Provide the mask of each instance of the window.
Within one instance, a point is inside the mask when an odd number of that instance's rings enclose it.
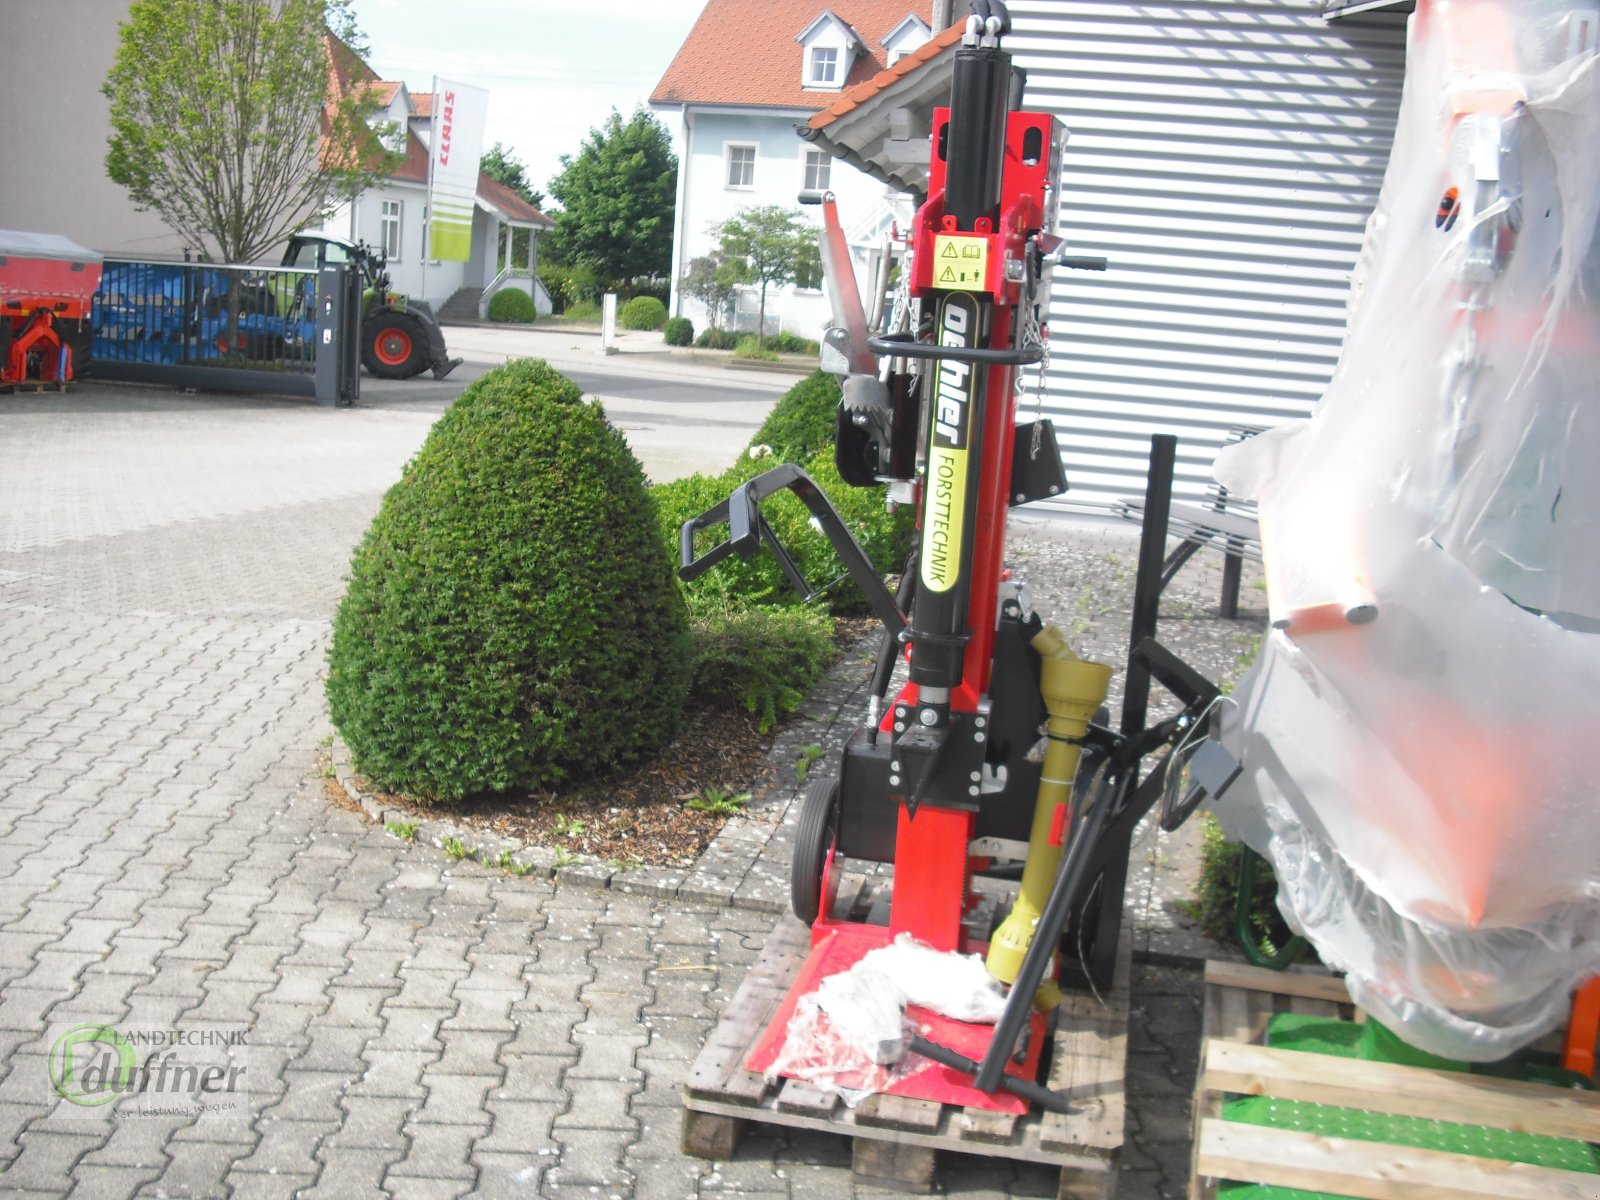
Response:
[[[381,242],[384,253],[391,262],[400,261],[402,201],[385,199],[382,203],[382,215],[381,219],[382,237]]]
[[[830,188],[831,168],[831,157],[826,151],[806,150],[804,157],[804,177],[803,186],[804,190],[826,191]]]
[[[726,187],[731,188],[749,189],[754,187],[754,174],[756,147],[752,145],[727,145],[725,151],[727,166]]]
[[[798,257],[795,275],[795,287],[800,290],[818,290],[822,287],[823,277],[819,245],[814,241],[807,243]]]
[[[814,47],[811,53],[811,66],[809,81],[812,86],[836,86],[838,67],[838,49],[831,47]]]

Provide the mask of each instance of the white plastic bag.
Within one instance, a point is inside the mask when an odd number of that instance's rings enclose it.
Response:
[[[868,1094],[887,1090],[893,1084],[933,1064],[908,1050],[912,1037],[921,1030],[905,1017],[906,1004],[914,1004],[951,1019],[994,1024],[1005,1007],[998,981],[988,974],[980,956],[937,951],[903,933],[890,944],[868,952],[848,970],[825,978],[816,990],[798,1001],[771,1073],[802,1079],[839,1095],[852,1108]]]

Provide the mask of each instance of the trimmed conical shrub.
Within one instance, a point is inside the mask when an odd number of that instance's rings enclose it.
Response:
[[[686,619],[642,469],[598,405],[584,402],[578,388],[542,361],[518,361],[484,375],[456,400],[387,496],[353,559],[348,590],[335,618],[327,687],[331,714],[363,774],[384,789],[446,800],[516,788],[534,788],[641,760],[663,747],[675,735],[688,684]]]

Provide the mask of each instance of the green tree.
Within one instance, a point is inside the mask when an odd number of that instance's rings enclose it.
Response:
[[[480,158],[480,169],[492,179],[515,192],[526,202],[536,208],[543,209],[545,202],[544,194],[531,186],[527,178],[525,164],[498,140]]]
[[[711,227],[711,235],[717,238],[726,261],[733,265],[739,282],[760,285],[757,334],[765,335],[764,317],[768,288],[792,282],[816,238],[816,229],[799,210],[770,205],[742,209],[732,217]]]
[[[714,256],[700,256],[690,261],[680,279],[681,291],[701,303],[707,311],[710,328],[719,328],[732,307],[743,268],[741,263],[731,263]]]
[[[351,197],[388,168],[395,158],[381,143],[386,129],[368,124],[377,102],[370,88],[354,87],[330,96],[330,63],[324,39],[329,27],[356,37],[348,0],[134,0],[121,30],[117,54],[102,90],[111,103],[106,169],[110,178],[126,187],[138,208],[151,210],[199,251],[223,262],[248,262],[263,256],[339,197]],[[354,50],[337,44],[333,47],[365,75]]]
[[[563,171],[549,182],[550,195],[560,204],[553,236],[561,261],[570,266],[586,266],[604,281],[630,288],[634,280],[665,276],[669,270],[674,223],[677,163],[666,128],[641,106],[626,123],[614,109],[602,128],[592,129],[576,156],[561,156]]]

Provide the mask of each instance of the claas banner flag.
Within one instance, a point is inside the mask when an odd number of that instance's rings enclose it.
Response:
[[[466,261],[471,255],[471,235],[489,91],[436,78],[434,85],[429,196],[430,229],[429,258],[446,261]]]

